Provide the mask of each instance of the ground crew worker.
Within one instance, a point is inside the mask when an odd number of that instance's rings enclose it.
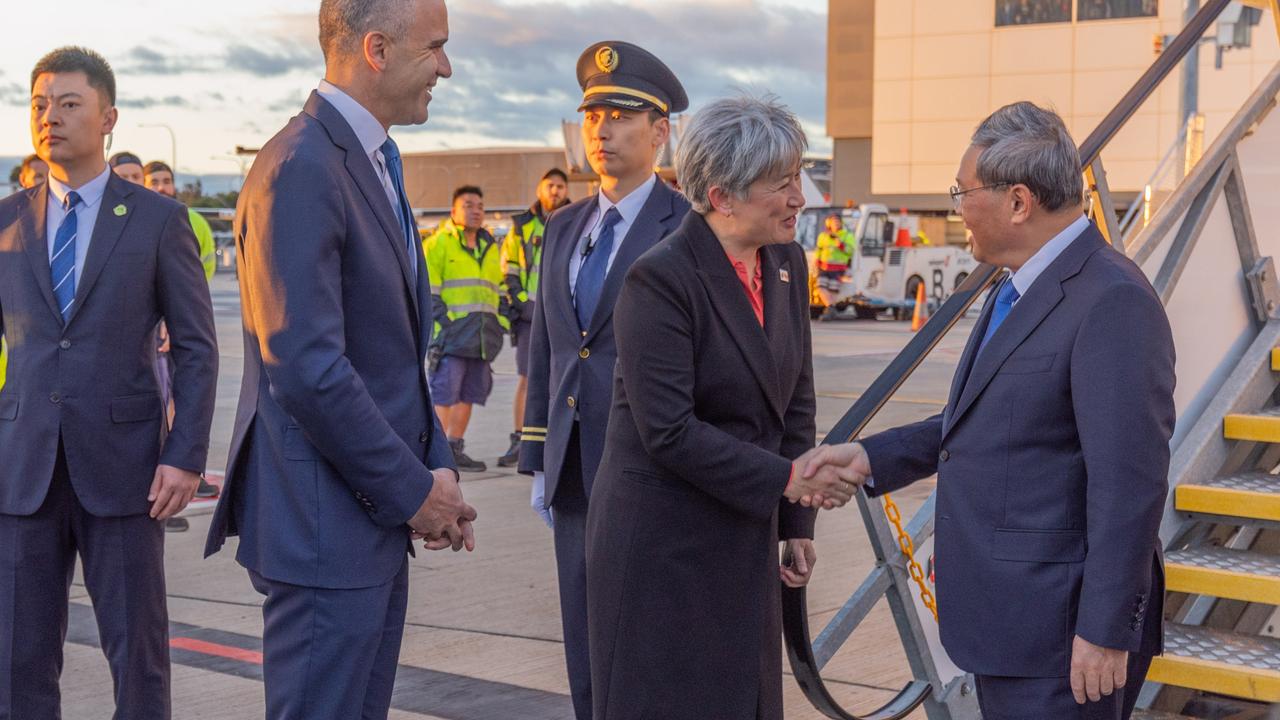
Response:
[[[512,230],[503,241],[502,262],[510,305],[509,319],[513,344],[516,351],[518,382],[513,402],[514,430],[510,437],[510,448],[498,461],[499,467],[512,467],[518,464],[528,382],[528,372],[534,304],[538,287],[542,250],[542,238],[546,222],[551,212],[569,203],[567,174],[558,168],[552,168],[543,175],[536,190],[537,199],[528,210],[514,217]]]
[[[827,309],[823,317],[830,317],[834,312],[834,305],[838,297],[842,278],[848,268],[855,249],[855,241],[851,233],[844,228],[842,217],[839,213],[831,213],[826,220],[826,231],[819,235],[816,246],[817,281],[819,293]]]
[[[487,469],[486,463],[471,458],[464,452],[464,436],[474,405],[484,405],[492,389],[492,362],[500,351],[510,322],[501,314],[503,278],[500,247],[494,238],[483,226],[484,212],[483,193],[477,186],[463,186],[454,191],[451,215],[423,244],[433,297],[434,332],[430,354],[430,389],[435,407],[448,438],[460,471],[481,472]]]
[[[188,217],[198,242],[200,256],[207,280],[211,280],[216,270],[216,247],[210,225],[199,213],[188,207]],[[177,193],[173,170],[165,162],[154,161],[147,164],[144,169],[144,184],[149,189],[176,200]]]
[[[20,169],[18,179],[22,189],[30,189],[47,180],[48,172],[48,164],[33,153],[25,158]],[[7,349],[5,339],[0,335],[0,389],[4,387],[5,382],[7,363]]]

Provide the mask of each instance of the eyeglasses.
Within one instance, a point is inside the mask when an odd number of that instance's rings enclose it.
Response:
[[[980,190],[997,188],[1013,184],[1005,181],[963,190],[954,185],[950,187],[949,192],[953,208],[957,212],[960,210],[964,195]]]

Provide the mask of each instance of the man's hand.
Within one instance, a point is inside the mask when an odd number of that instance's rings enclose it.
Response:
[[[821,507],[828,509],[843,506],[865,482],[870,473],[869,459],[859,443],[824,445],[809,451],[795,461],[792,480],[785,494],[792,502],[799,502],[806,507]]]
[[[148,493],[147,500],[153,503],[149,512],[150,517],[157,520],[166,520],[180,512],[189,504],[199,486],[201,474],[166,465],[159,465],[156,470],[153,481]]]
[[[422,506],[407,523],[416,536],[426,540],[424,547],[429,550],[441,550],[450,546],[456,552],[465,547],[469,552],[474,550],[475,542],[472,524],[477,518],[476,510],[464,502],[455,473],[448,469],[432,470],[434,481],[432,489]]]
[[[809,582],[817,559],[816,554],[816,549],[812,540],[808,539],[787,539],[780,569],[780,578],[788,587],[797,588],[804,587]]]
[[[1070,683],[1075,700],[1079,704],[1084,704],[1088,701],[1097,702],[1104,696],[1109,696],[1115,691],[1124,687],[1126,683],[1128,652],[1095,645],[1077,635],[1073,642],[1070,670]]]

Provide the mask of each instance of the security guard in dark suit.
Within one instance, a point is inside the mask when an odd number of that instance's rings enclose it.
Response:
[[[527,402],[518,470],[535,476],[532,505],[554,528],[566,656],[571,692],[578,720],[591,718],[591,684],[588,648],[584,542],[588,497],[602,455],[611,399],[616,354],[611,313],[625,274],[635,260],[680,224],[690,204],[653,173],[658,153],[670,135],[669,115],[687,110],[688,98],[678,79],[657,57],[630,43],[606,41],[589,46],[578,60],[577,77],[584,94],[582,135],[591,167],[600,177],[600,192],[556,211],[545,229],[541,276],[533,323]]]

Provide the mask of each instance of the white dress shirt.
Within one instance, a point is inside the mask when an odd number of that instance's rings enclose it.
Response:
[[[399,201],[396,188],[390,176],[381,147],[388,138],[388,133],[382,125],[368,110],[342,90],[326,80],[321,80],[316,92],[332,105],[349,125],[369,158],[375,172],[382,185],[389,203],[398,220],[400,216]]]
[[[54,246],[57,230],[67,215],[64,206],[66,195],[74,190],[80,197],[81,201],[75,208],[77,227],[75,249],[74,281],[78,286],[96,223],[96,219],[111,171],[107,166],[101,174],[78,188],[73,188],[50,175],[47,180],[49,187],[46,220],[46,232],[48,256],[52,266]]]
[[[656,174],[651,174],[646,182],[615,203],[609,200],[602,191],[597,193],[598,203],[592,218],[587,222],[585,234],[578,239],[577,250],[570,255],[569,280],[571,295],[576,291],[576,283],[583,261],[581,250],[585,247],[590,238],[598,239],[605,215],[610,208],[616,207],[621,217],[613,228],[615,240],[606,264],[606,276],[630,230],[655,186],[658,178]]]
[[[1089,219],[1082,215],[1045,244],[1013,274],[1011,280],[1020,298],[1026,294],[1034,282],[1053,261],[1076,239],[1082,235],[1089,225]]]

